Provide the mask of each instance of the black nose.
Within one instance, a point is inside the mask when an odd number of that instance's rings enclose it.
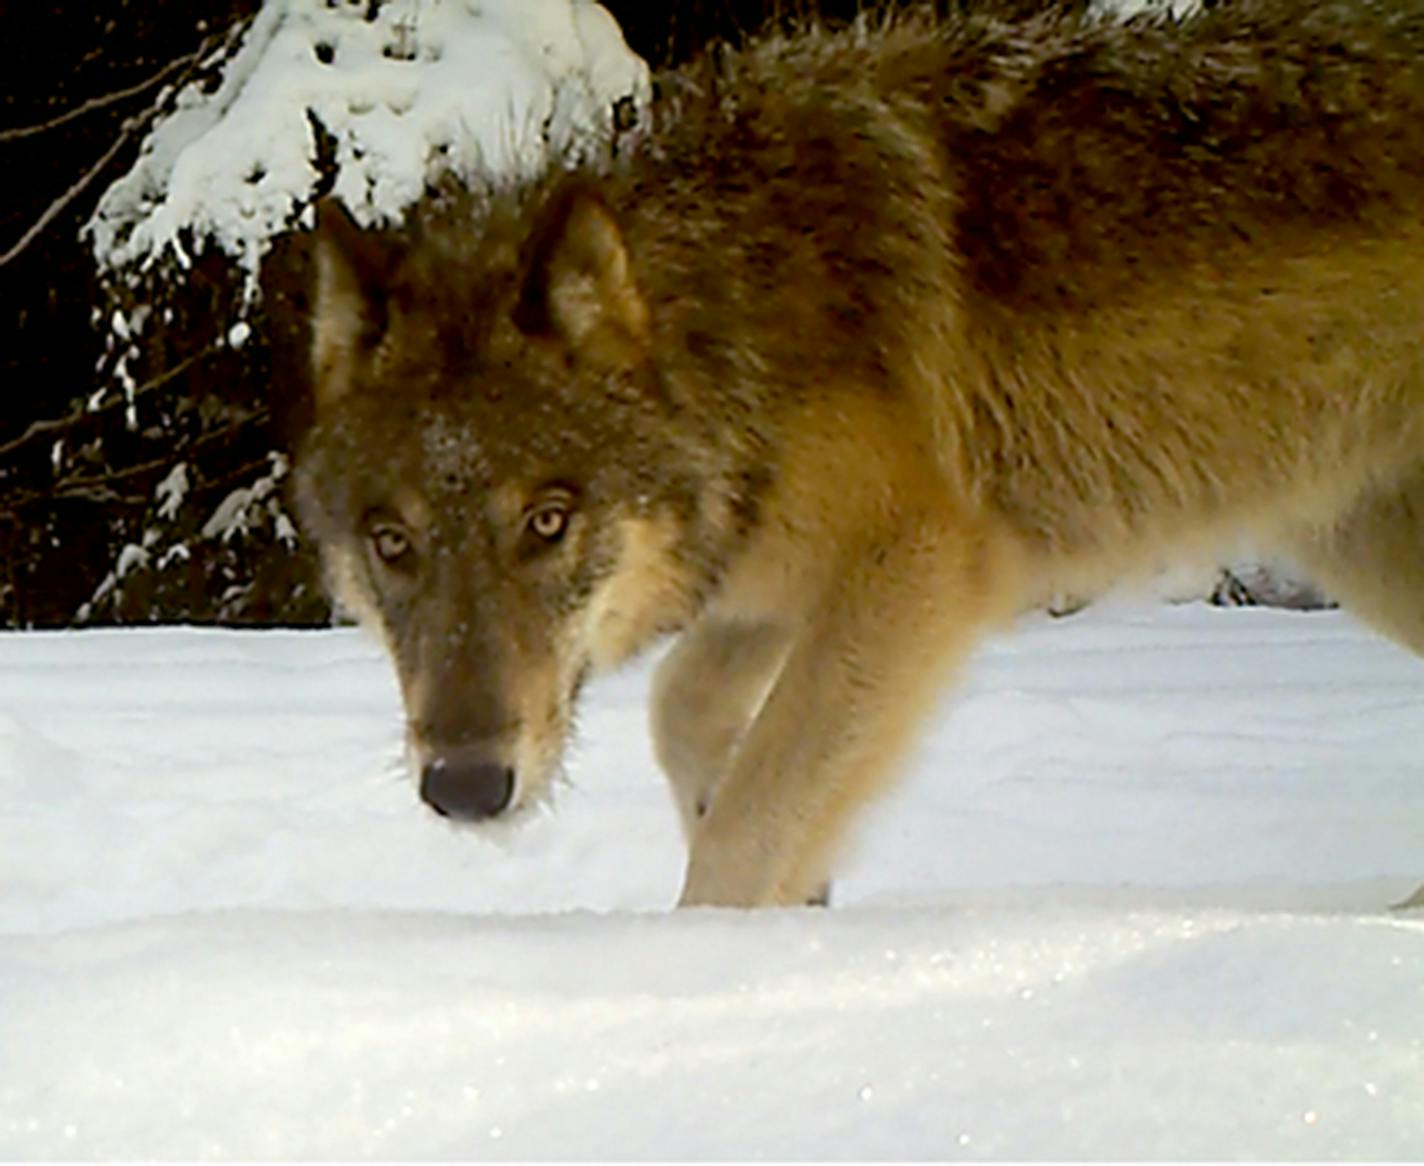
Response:
[[[440,815],[459,820],[473,821],[492,817],[507,809],[515,786],[513,769],[501,765],[482,762],[465,762],[438,757],[425,766],[421,776],[420,797]]]

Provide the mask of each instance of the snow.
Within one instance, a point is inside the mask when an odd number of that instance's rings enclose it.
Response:
[[[627,47],[615,22],[594,0],[388,0],[379,5],[321,0],[266,0],[229,61],[220,63],[220,80],[210,94],[195,80],[176,95],[176,108],[154,126],[133,169],[108,188],[88,228],[100,269],[142,271],[169,255],[184,269],[191,264],[190,248],[212,241],[246,270],[253,295],[258,265],[273,235],[298,223],[318,186],[318,138],[330,136],[338,169],[333,190],[362,222],[394,221],[443,172],[470,180],[530,173],[556,151],[576,150],[584,139],[607,135],[618,100],[646,103],[651,91],[647,68]]]
[[[182,506],[190,487],[187,462],[178,462],[155,488],[155,499],[158,503],[157,514],[162,519],[171,520]]]
[[[278,537],[285,542],[294,537],[291,521],[282,510],[277,494],[280,484],[288,473],[289,463],[285,455],[273,452],[267,456],[271,470],[248,486],[235,488],[218,504],[201,529],[201,538],[226,542],[266,521],[275,523]]]
[[[381,651],[356,632],[165,630],[0,635],[0,1155],[7,1157],[452,1157],[1419,1158],[1424,1138],[1424,918],[1385,910],[1424,879],[1424,666],[1338,614],[1104,606],[1060,622],[1037,617],[986,649],[939,711],[903,785],[868,817],[827,910],[671,912],[683,861],[674,814],[652,764],[644,727],[645,665],[594,684],[556,807],[513,831],[463,832],[422,811],[402,767],[399,698]]]

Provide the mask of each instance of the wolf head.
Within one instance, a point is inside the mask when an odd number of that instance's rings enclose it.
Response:
[[[434,810],[456,819],[482,819],[537,801],[559,766],[577,692],[591,669],[618,661],[686,620],[709,578],[696,546],[707,473],[693,452],[680,446],[677,409],[652,358],[651,323],[619,225],[595,192],[572,181],[540,199],[498,199],[420,218],[400,239],[360,230],[334,202],[320,207],[310,350],[315,416],[296,458],[296,501],[304,526],[321,548],[330,588],[342,603],[383,638],[398,670],[421,795]]]

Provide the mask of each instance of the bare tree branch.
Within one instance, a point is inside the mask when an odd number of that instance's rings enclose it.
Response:
[[[127,99],[150,89],[174,72],[197,61],[205,50],[201,47],[192,53],[176,58],[147,79],[132,86],[93,98],[45,122],[33,125],[0,130],[0,143],[23,139],[53,130],[90,112]]]
[[[90,502],[111,506],[122,506],[138,508],[148,507],[153,500],[146,494],[122,495],[106,487],[101,486],[93,488],[76,488],[61,495],[57,495],[44,491],[17,491],[9,497],[0,497],[0,515],[19,518],[26,508],[34,504],[53,501],[57,498]]]
[[[46,209],[40,217],[9,250],[0,256],[0,267],[4,267],[25,250],[43,230],[71,204],[109,164],[133,135],[151,119],[157,109],[150,109],[144,113],[128,119],[124,122],[120,135],[100,159],[75,183]]]

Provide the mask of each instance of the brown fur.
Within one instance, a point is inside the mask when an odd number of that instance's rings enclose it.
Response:
[[[683,632],[654,685],[654,737],[686,822],[691,850],[683,903],[798,903],[820,886],[852,813],[887,780],[944,679],[987,631],[1057,592],[1080,593],[1242,534],[1298,554],[1347,605],[1417,651],[1424,648],[1424,9],[1415,3],[1239,0],[1189,20],[906,18],[768,39],[666,79],[651,131],[619,158],[426,210],[400,245],[377,244],[328,207],[320,231],[313,350],[318,419],[297,460],[301,508],[340,589],[385,634],[402,676],[417,757],[494,759],[517,770],[515,806],[539,795],[557,761],[580,679],[670,632]],[[530,517],[551,506],[569,522],[557,544],[540,543]],[[389,565],[371,550],[392,529],[409,551]]]

